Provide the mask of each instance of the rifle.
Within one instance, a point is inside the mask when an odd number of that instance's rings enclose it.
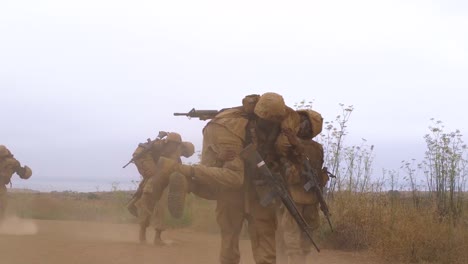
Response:
[[[235,107],[229,108],[224,108],[218,111],[219,110],[197,110],[193,107],[189,112],[185,113],[174,113],[174,116],[186,116],[190,118],[194,118],[192,117],[198,118],[203,121],[210,119],[212,119],[218,114],[225,110],[230,109],[241,109],[244,113],[248,115],[252,115],[254,111],[255,106],[258,101],[260,97],[261,96],[256,94],[252,94],[244,97],[242,101],[242,106]]]
[[[329,209],[327,204],[323,196],[322,190],[317,182],[317,174],[316,170],[311,167],[309,158],[307,156],[304,161],[304,166],[303,175],[307,177],[309,180],[304,186],[304,190],[308,191],[312,189],[314,190],[319,201],[320,207],[320,208],[324,215],[327,220],[332,232],[333,232],[333,227],[331,223]]]
[[[214,118],[214,117],[224,109],[220,110],[221,111],[215,110],[195,110],[195,108],[192,108],[189,112],[185,113],[174,113],[174,116],[186,116],[190,118],[198,118],[203,121]]]
[[[330,178],[336,178],[336,176],[330,172],[329,172],[327,167],[323,167],[323,169],[327,174]]]
[[[320,252],[320,250],[314,241],[312,236],[311,229],[308,225],[306,221],[299,211],[289,193],[283,182],[281,175],[277,174],[278,173],[273,174],[266,165],[265,162],[260,155],[253,144],[249,144],[246,148],[242,150],[241,155],[247,162],[254,163],[258,169],[260,173],[264,178],[267,183],[272,189],[273,193],[280,198],[282,202],[296,222],[302,231],[309,239],[318,252]]]
[[[128,163],[123,166],[123,168],[125,168],[131,163],[138,159],[150,150],[153,143],[153,141],[149,138],[148,137],[147,142],[143,143],[139,143],[139,145],[137,146],[144,148],[144,151],[141,152],[137,155],[132,158]],[[159,131],[156,141],[159,140],[160,140],[166,136],[167,136],[167,132],[163,131]]]

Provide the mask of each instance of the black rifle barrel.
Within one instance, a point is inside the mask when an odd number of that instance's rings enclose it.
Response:
[[[321,188],[318,183],[318,178],[317,171],[311,167],[310,162],[310,160],[307,156],[304,161],[304,172],[305,176],[309,179],[309,182],[304,187],[306,191],[313,189],[319,202],[321,211],[322,211],[329,225],[332,232],[334,231],[333,228],[330,218],[330,214],[328,206],[323,196],[323,193]],[[306,186],[310,186],[307,189]]]
[[[303,232],[308,238],[318,252],[320,252],[320,250],[313,239],[312,234],[308,225],[306,221],[298,209],[295,203],[289,194],[286,188],[283,184],[281,178],[280,180],[281,175],[276,174],[272,174],[268,167],[266,166],[265,162],[256,149],[254,145],[250,144],[241,152],[241,156],[249,162],[254,162],[267,184],[272,188],[274,193],[279,196],[282,202]]]

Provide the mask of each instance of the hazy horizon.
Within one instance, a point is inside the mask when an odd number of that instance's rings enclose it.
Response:
[[[314,100],[313,106],[329,122],[340,113],[339,102],[355,108],[350,120],[347,144],[360,144],[362,137],[375,147],[374,173],[379,177],[382,168],[398,170],[401,160],[421,159],[424,153],[424,140],[431,118],[444,121],[447,132],[459,129],[466,133],[468,126],[464,112],[468,83],[468,3],[461,1],[385,0],[381,1],[361,0],[351,2],[342,0],[323,1],[238,1],[229,4],[209,0],[195,1],[139,1],[135,2],[102,0],[67,1],[49,0],[40,1],[18,0],[1,2],[0,7],[0,104],[0,144],[6,145],[21,162],[32,167],[33,175],[27,182],[14,176],[13,187],[36,189],[93,190],[98,186],[111,189],[111,183],[118,182],[122,186],[131,186],[139,177],[134,165],[122,170],[138,143],[155,137],[160,130],[181,132],[183,139],[194,142],[197,152],[201,150],[201,130],[206,122],[173,116],[173,112],[185,112],[194,107],[198,109],[218,109],[239,105],[245,95],[270,91],[280,93],[290,107],[302,100]]]

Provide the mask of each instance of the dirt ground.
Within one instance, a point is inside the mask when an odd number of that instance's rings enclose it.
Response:
[[[207,234],[193,231],[188,229],[170,230],[163,234],[164,238],[172,243],[165,246],[154,246],[150,243],[143,245],[136,242],[137,234],[137,225],[100,223],[94,222],[33,220],[10,218],[0,228],[0,264],[22,264],[26,263],[33,264],[39,263],[50,264],[71,264],[75,263],[98,264],[108,263],[117,264],[124,263],[155,264],[181,264],[194,263],[213,264],[218,263],[217,258],[219,247],[219,236],[215,234]],[[309,263],[320,264],[339,264],[343,263],[354,264],[364,264],[377,263],[377,261],[366,254],[326,250],[311,254]],[[242,239],[241,243],[242,251],[242,264],[254,264],[250,250],[250,242]]]

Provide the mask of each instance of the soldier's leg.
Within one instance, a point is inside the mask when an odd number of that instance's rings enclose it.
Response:
[[[154,191],[154,190],[149,179],[147,183],[143,188],[143,193],[135,204],[137,209],[138,217],[138,224],[140,225],[140,229],[139,238],[140,242],[146,242],[146,228],[149,226],[151,218],[156,201]]]
[[[286,252],[288,256],[288,263],[290,264],[294,263],[303,264],[305,263],[306,257],[311,251],[312,245],[310,241],[306,235],[304,235],[302,231],[291,215],[287,210],[284,210],[280,223],[283,229],[283,237],[285,242],[286,248]],[[296,204],[300,212],[310,227],[314,230],[318,227],[318,211],[316,205],[306,205]]]
[[[318,204],[311,204],[309,205],[304,205],[303,208],[303,216],[306,221],[313,231],[317,230],[320,224],[319,212],[319,208]],[[312,251],[313,247],[313,246],[308,237],[301,232],[301,244],[302,254],[306,256],[307,255]]]
[[[146,230],[148,225],[148,221],[144,222],[140,222],[139,225],[139,242],[141,243],[145,243],[146,241]]]
[[[299,227],[293,218],[287,210],[282,210],[281,218],[279,223],[283,231],[283,238],[285,245],[285,250],[288,257],[288,263],[295,263],[298,261],[306,260],[303,258],[302,247],[302,233]],[[297,207],[302,215],[303,208],[297,204]],[[298,264],[303,264],[302,262],[298,262]]]
[[[7,197],[7,189],[5,185],[1,184],[0,185],[0,222],[4,219],[6,212],[8,200]]]
[[[283,228],[281,224],[281,220],[282,216],[284,210],[286,210],[282,205],[277,211],[277,218],[278,224],[276,232],[276,251],[277,263],[282,264],[286,264],[287,262],[286,246],[284,240]]]
[[[276,264],[276,240],[275,235],[277,227],[277,219],[275,206],[263,207],[256,198],[254,199],[249,198],[249,212],[248,221],[253,254],[256,264]]]
[[[153,213],[151,219],[151,226],[154,227],[155,231],[155,236],[153,242],[156,245],[162,245],[165,243],[164,242],[161,237],[162,232],[166,229],[164,221],[165,213],[164,215],[165,210],[164,205],[165,204],[162,199],[158,201],[154,207]]]
[[[216,210],[217,218],[217,222],[220,228],[221,238],[221,249],[219,258],[221,264],[238,264],[240,260],[239,241],[244,219],[244,196],[242,192],[223,192],[217,201],[217,206]]]
[[[138,210],[135,204],[140,198],[143,190],[143,188],[146,182],[146,179],[143,179],[140,183],[137,189],[137,190],[127,205],[127,209],[133,216],[138,217]]]

